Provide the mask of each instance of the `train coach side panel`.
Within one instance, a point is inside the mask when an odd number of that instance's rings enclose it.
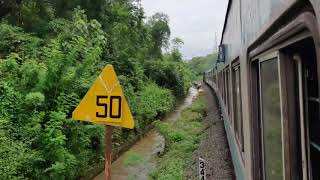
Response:
[[[244,47],[247,47],[260,36],[262,32],[266,30],[274,21],[278,17],[280,16],[283,11],[287,9],[294,4],[297,0],[265,0],[261,1],[253,0],[241,0],[241,10],[242,40]]]
[[[231,7],[230,6],[230,11],[228,17],[228,22],[227,20],[225,31],[224,30],[223,44],[225,44],[226,49],[226,53],[225,55],[226,59],[226,63],[229,63],[239,55],[241,48],[241,28],[240,9],[240,1],[233,1],[233,3]]]
[[[261,1],[253,0],[242,0],[240,1],[232,0],[227,15],[221,43],[225,45],[226,49],[226,65],[232,61],[236,58],[240,56],[241,51],[247,47],[255,41],[275,20],[278,17],[287,9],[293,5],[297,0],[265,0]],[[319,0],[312,0],[317,1]]]

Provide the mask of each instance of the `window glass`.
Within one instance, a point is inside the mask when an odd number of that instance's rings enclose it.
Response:
[[[218,76],[218,86],[220,93],[221,91],[221,73],[219,73]]]
[[[240,76],[240,69],[241,68],[237,67],[234,72],[233,75],[233,80],[234,88],[233,86],[234,106],[234,118],[236,135],[238,140],[240,144],[241,151],[243,151],[243,129],[242,115],[241,112],[242,111],[241,106],[241,95]]]
[[[260,89],[261,93],[261,114],[263,129],[263,139],[264,161],[264,166],[265,178],[268,180],[277,180],[283,179],[282,160],[282,144],[281,123],[280,100],[279,86],[278,67],[278,62],[277,58],[265,61],[260,64],[261,80],[261,85]]]
[[[223,85],[223,93],[224,105],[226,105],[226,83],[227,85],[226,80],[226,73],[224,70],[223,74],[224,74],[223,78],[224,76],[223,82],[224,80]]]
[[[223,102],[225,98],[224,95],[225,97],[224,93],[225,95],[224,88],[225,78],[224,71],[222,72],[221,85],[221,89],[223,100]]]
[[[221,72],[220,73],[220,81],[219,86],[220,84],[219,89],[221,97],[223,97],[222,90],[222,82],[223,76]]]
[[[243,125],[242,113],[241,96],[241,86],[240,81],[241,83],[240,78],[240,70],[239,68],[236,72],[237,76],[237,81],[236,79],[237,83],[237,114],[239,121],[239,125],[240,129],[239,130],[240,135],[239,139],[240,137],[240,142],[242,147],[242,151],[244,151],[244,145],[243,147],[244,142]]]
[[[227,70],[227,80],[226,78],[227,82],[226,80],[227,85],[226,88],[227,86],[226,90],[227,88],[226,92],[227,96],[227,100],[226,101],[228,110],[228,114],[230,118],[231,121],[230,113],[231,111],[231,102],[230,91],[230,87],[229,89],[230,85],[230,72],[231,71]]]

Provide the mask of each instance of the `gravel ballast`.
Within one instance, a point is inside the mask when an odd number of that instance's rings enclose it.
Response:
[[[206,128],[203,133],[203,137],[200,144],[198,150],[194,152],[193,162],[191,162],[189,169],[186,173],[186,179],[195,180],[200,178],[199,173],[199,157],[205,160],[205,169],[206,179],[211,180],[229,180],[235,179],[231,156],[224,127],[224,125],[219,108],[218,101],[213,92],[206,84],[202,84],[203,93],[207,96],[208,102],[208,107],[207,116],[204,121]]]

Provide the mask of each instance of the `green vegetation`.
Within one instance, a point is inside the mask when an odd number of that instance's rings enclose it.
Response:
[[[190,67],[195,71],[198,76],[202,76],[204,72],[208,70],[213,68],[215,66],[217,59],[217,54],[215,53],[211,53],[204,57],[196,57],[192,58],[189,62]]]
[[[151,174],[151,178],[161,180],[175,179],[176,180],[183,179],[188,163],[192,161],[192,157],[193,153],[198,147],[200,142],[201,136],[201,131],[203,130],[203,126],[202,121],[206,113],[206,101],[205,96],[201,96],[196,99],[191,107],[183,111],[180,119],[176,121],[167,123],[163,122],[156,122],[156,127],[165,138],[165,142],[166,146],[165,153],[161,158],[159,158],[156,170]]]
[[[113,64],[123,87],[135,119],[136,128],[132,130],[127,130],[116,128],[113,135],[115,150],[120,149],[123,144],[134,139],[138,135],[151,123],[173,107],[176,98],[184,96],[193,79],[190,67],[182,60],[178,45],[182,43],[180,39],[175,39],[173,48],[166,54],[162,53],[163,48],[169,47],[170,32],[168,16],[159,12],[150,18],[146,19],[139,1],[119,0],[115,1],[107,0],[55,0],[51,1],[41,0],[11,0],[4,12],[0,7],[1,15],[7,14],[1,19],[0,27],[0,179],[74,179],[80,176],[84,176],[87,170],[104,160],[104,126],[87,123],[82,123],[71,120],[71,113],[85,94],[106,64]]]
[[[128,152],[127,156],[124,162],[125,165],[128,166],[136,166],[140,164],[142,164],[148,161],[149,160],[147,159],[151,157],[146,157],[144,155],[134,152]]]
[[[213,68],[217,68],[217,72],[218,71],[221,70],[224,66],[224,64],[222,63],[216,63],[217,59],[217,53],[211,53],[203,57],[195,57],[191,59],[188,63],[191,69],[195,72],[198,79],[201,79],[204,72]],[[217,67],[216,66],[217,64]]]

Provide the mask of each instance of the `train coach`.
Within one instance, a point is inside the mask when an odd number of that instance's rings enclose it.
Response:
[[[204,81],[216,92],[221,108],[235,171],[237,179],[268,180],[303,180],[320,179],[320,90],[319,86],[320,74],[320,0],[229,0],[219,53],[218,61],[220,66],[204,73]]]

